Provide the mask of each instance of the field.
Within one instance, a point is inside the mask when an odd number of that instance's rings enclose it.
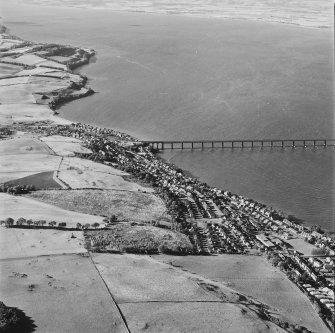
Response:
[[[61,157],[51,155],[41,154],[18,154],[14,155],[9,155],[5,158],[1,158],[0,163],[0,182],[4,182],[20,178],[40,172],[51,171],[57,170]]]
[[[233,332],[282,332],[281,328],[276,328],[270,323],[261,322],[252,310],[242,305],[233,304],[236,300],[236,295],[228,288],[222,287],[222,292],[225,296],[225,301],[201,287],[201,283],[210,283],[206,280],[196,280],[196,276],[184,272],[167,265],[158,262],[147,256],[93,254],[93,259],[100,273],[114,296],[122,311],[132,332]]]
[[[84,147],[82,145],[81,141],[77,139],[68,137],[56,136],[51,136],[49,137],[45,137],[41,138],[41,141],[45,142],[45,144],[49,146],[57,155],[64,156],[75,156],[74,152],[87,154],[91,154],[91,150]]]
[[[23,104],[25,102],[18,102],[14,104],[8,104],[0,105],[0,120],[2,125],[8,124],[12,124],[13,121],[24,121],[29,122],[45,120],[49,120],[53,113],[47,105]]]
[[[32,185],[34,186],[36,190],[45,189],[60,189],[64,187],[61,184],[54,180],[54,172],[52,171],[45,171],[47,172],[42,172],[31,175],[13,180],[10,181],[6,183],[12,186],[23,185]]]
[[[44,203],[21,196],[14,196],[4,193],[0,193],[0,200],[1,204],[0,215],[0,219],[4,219],[11,217],[16,220],[21,217],[34,220],[45,220],[48,222],[52,221],[61,222],[66,222],[68,227],[69,226],[75,227],[78,222],[82,224],[98,222],[101,223],[103,218],[99,216],[84,214],[66,210]],[[63,193],[66,191],[60,191]]]
[[[0,155],[2,156],[6,155],[27,154],[38,154],[40,153],[49,154],[49,150],[46,145],[41,142],[38,140],[32,138],[26,137],[28,138],[18,138],[0,141]]]
[[[11,260],[2,260],[1,265],[0,292],[2,300],[6,305],[19,308],[30,318],[32,327],[36,326],[35,330],[30,330],[39,333],[56,333],[60,332],[69,333],[93,332],[120,333],[127,332],[117,308],[90,259],[77,255],[65,255],[61,256],[49,256]],[[15,271],[26,276],[15,275]]]
[[[161,332],[178,333],[182,332],[189,333],[202,333],[207,332],[216,333],[237,333],[248,333],[285,332],[285,331],[268,322],[262,322],[254,313],[250,313],[247,308],[228,303],[212,302],[163,302],[143,303],[139,304],[135,303],[129,303],[121,304],[120,307],[127,320],[131,332],[144,332],[156,333]]]
[[[193,253],[193,247],[186,235],[168,230],[159,228],[154,226],[132,226],[131,224],[123,223],[111,227],[107,230],[99,231],[90,231],[85,234],[91,239],[98,240],[91,249],[97,248],[100,250],[110,249],[122,252],[133,253],[155,253],[159,252],[179,254]]]
[[[159,198],[149,193],[108,190],[67,190],[65,191],[49,190],[33,192],[28,197],[57,206],[70,211],[75,211],[87,214],[94,214],[107,216],[116,215],[119,221],[125,220],[134,221],[144,221],[158,220],[162,218],[166,218],[165,213],[165,207]]]
[[[304,254],[305,255],[312,255],[312,251],[319,248],[316,247],[316,246],[306,242],[302,239],[298,238],[296,239],[294,239],[286,240],[286,242],[293,246],[295,250]]]
[[[8,64],[4,64],[0,63],[0,76],[9,75],[13,74],[19,71],[20,69],[20,67],[13,65]]]
[[[83,232],[79,231],[69,231],[51,230],[24,229],[8,228],[0,227],[0,259],[16,258],[20,258],[36,256],[56,254],[77,253],[85,253]],[[70,238],[72,234],[77,238]]]
[[[151,188],[144,187],[138,184],[126,181],[122,176],[128,175],[128,174],[112,167],[100,163],[96,163],[89,160],[70,157],[72,158],[64,158],[60,166],[60,171],[57,176],[72,188],[80,189],[81,188],[95,188],[110,189],[130,191],[136,192],[140,191],[147,192],[154,192]],[[76,148],[66,144],[62,147],[61,145],[57,153],[62,149],[64,149],[63,153],[65,156],[66,152],[65,149],[69,149],[76,150]],[[50,144],[51,149],[55,149],[55,146]],[[78,146],[77,150],[83,149]]]
[[[291,282],[286,278],[284,274],[270,265],[265,258],[256,256],[228,255],[222,255],[213,257],[181,257],[159,256],[155,259],[162,260],[200,275],[223,283],[237,291],[256,299],[269,305],[271,308],[276,309],[281,313],[283,319],[306,327],[315,332],[328,332],[328,330],[312,307],[307,297]]]

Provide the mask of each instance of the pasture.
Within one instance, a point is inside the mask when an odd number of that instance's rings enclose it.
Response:
[[[85,214],[67,210],[22,196],[14,196],[4,193],[0,193],[0,200],[1,204],[0,211],[0,219],[4,220],[9,217],[11,217],[15,220],[21,217],[34,220],[45,220],[48,222],[52,221],[61,222],[66,222],[68,227],[75,227],[78,222],[82,224],[99,222],[97,223],[102,223],[102,217],[93,215]],[[64,193],[66,191],[58,191]],[[42,191],[38,191],[37,193]]]
[[[17,307],[25,312],[26,316],[30,317],[36,333],[56,333],[60,332],[73,333],[90,332],[113,333],[127,333],[122,320],[115,304],[109,294],[107,289],[89,258],[76,255],[34,257],[25,259],[7,260],[1,262],[0,294],[3,302],[9,306]]]
[[[83,253],[87,252],[84,248],[84,239],[82,231],[62,231],[54,229],[21,229],[0,227],[0,259],[20,258],[45,255],[73,253]],[[72,234],[77,238],[70,238]]]
[[[222,283],[237,291],[249,296],[262,302],[279,311],[283,319],[296,324],[302,325],[316,332],[328,332],[328,330],[316,312],[312,307],[307,297],[278,269],[272,266],[267,262],[265,258],[257,256],[229,255],[220,255],[209,257],[198,257],[193,256],[183,257],[157,256],[156,259],[172,263],[172,264],[205,277]]]
[[[33,199],[60,207],[65,210],[87,214],[101,215],[106,216],[116,215],[119,221],[128,220],[138,222],[148,222],[152,220],[166,219],[165,211],[165,207],[161,200],[154,195],[149,193],[109,190],[44,190],[30,193],[28,196]]]

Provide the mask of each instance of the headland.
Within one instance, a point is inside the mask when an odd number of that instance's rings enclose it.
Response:
[[[242,332],[258,331],[267,332],[326,332],[333,329],[334,304],[334,240],[316,227],[312,229],[299,224],[297,220],[251,199],[209,186],[188,175],[181,169],[159,158],[150,146],[127,134],[110,129],[66,121],[54,114],[57,107],[68,100],[85,97],[93,92],[86,84],[86,77],[72,72],[74,67],[88,62],[94,51],[68,46],[27,42],[9,34],[2,28],[0,51],[1,122],[1,211],[1,269],[3,273],[0,290],[5,304],[22,309],[34,322],[37,332],[55,331],[61,317],[64,331],[116,332],[163,331],[179,332],[182,328],[195,332],[213,331]],[[226,279],[213,277],[218,265],[231,267],[234,272]],[[267,281],[266,290],[261,286],[255,291],[255,280]],[[33,308],[29,305],[37,298],[40,305]],[[178,260],[171,255],[191,255]],[[241,261],[240,270],[234,266]],[[167,256],[148,256],[160,253]],[[77,307],[78,303],[84,304],[82,309]]]

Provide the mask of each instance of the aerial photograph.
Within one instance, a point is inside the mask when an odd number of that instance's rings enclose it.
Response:
[[[335,333],[335,209],[334,24],[335,3],[327,0],[0,0],[0,333]]]

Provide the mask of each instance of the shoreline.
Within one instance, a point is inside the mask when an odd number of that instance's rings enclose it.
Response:
[[[82,123],[74,121],[69,120],[64,117],[59,115],[58,109],[61,109],[62,105],[70,102],[75,99],[78,99],[84,97],[89,96],[95,93],[93,89],[89,88],[84,94],[78,94],[74,97],[70,94],[61,95],[56,101],[53,105],[49,103],[47,104],[54,113],[52,119],[48,119],[52,122],[55,121],[56,124],[82,124]],[[86,86],[88,79],[86,76],[81,73],[81,69],[88,65],[89,65],[90,59],[96,55],[95,51],[91,49],[90,50],[78,48],[77,49],[84,51],[85,58],[83,62],[81,58],[70,70],[69,65],[67,70],[83,79],[78,86],[80,89]],[[115,129],[111,127],[103,127],[93,124],[87,126],[92,126],[96,128],[103,129],[107,129],[111,130],[115,133],[117,133],[121,136],[125,136],[127,140],[136,142],[141,140],[125,132]],[[183,170],[184,175],[189,178],[194,178],[200,181],[200,178],[194,175],[188,170]],[[156,151],[156,156],[171,165],[181,170],[178,166],[173,165],[170,161],[161,156],[160,152]],[[2,34],[6,34],[8,32],[8,28],[0,23],[0,30]],[[238,196],[244,200],[249,200],[253,201],[255,200],[242,196],[244,195],[232,194]],[[331,234],[335,234],[333,231],[321,228],[321,232],[326,232]],[[13,38],[16,38],[24,43],[28,43],[27,42],[16,36],[8,35]],[[288,215],[280,211],[280,214],[284,215],[286,219]],[[299,220],[299,218],[293,215],[294,220]],[[304,221],[300,220],[299,224],[304,225]],[[59,47],[63,47],[63,45],[51,44]],[[276,212],[278,210],[271,207],[271,210]],[[29,43],[34,44],[34,42],[27,41]],[[47,43],[42,43],[45,45],[50,45]],[[4,62],[0,59],[0,64]],[[65,47],[74,48],[71,46],[67,46]],[[165,14],[157,13],[159,15],[163,15]],[[263,206],[267,206],[261,203],[259,203]],[[206,186],[211,187],[207,183]],[[312,227],[305,227],[309,229]],[[5,78],[11,78],[10,76]]]
[[[75,2],[71,5],[65,5],[60,1],[56,1],[55,4],[46,4],[37,2],[29,3],[28,0],[27,5],[33,6],[42,5],[51,9],[57,6],[58,8],[84,10],[93,10],[97,11],[106,10],[116,13],[124,14],[128,13],[133,14],[142,14],[186,17],[204,19],[235,20],[276,24],[281,24],[303,28],[318,29],[333,29],[332,15],[329,16],[326,22],[323,19],[328,11],[333,9],[332,5],[326,11],[325,4],[321,11],[318,2],[313,8],[313,4],[300,9],[303,11],[297,14],[287,15],[290,10],[294,11],[295,7],[272,7],[266,2],[257,8],[255,8],[254,3],[240,3],[238,7],[227,4],[222,7],[214,5],[206,7],[196,7],[184,6],[177,3],[167,3],[167,7],[157,2],[156,7],[145,6],[148,4],[141,5],[141,2],[136,6],[120,4],[113,6],[113,4],[104,6],[99,6],[91,4],[88,0],[87,3]],[[277,16],[279,12],[284,16]],[[323,13],[318,15],[317,10]]]
[[[330,289],[331,281],[308,264],[304,253],[298,251],[286,241],[292,239],[307,240],[324,250],[330,255],[335,253],[335,243],[327,235],[295,223],[294,219],[257,201],[210,186],[174,165],[159,157],[158,152],[128,134],[111,129],[79,123],[71,122],[59,117],[57,122],[52,114],[41,119],[34,117],[34,111],[31,116],[17,121],[11,115],[9,123],[1,127],[2,131],[21,131],[44,140],[49,137],[64,138],[82,143],[85,149],[73,155],[80,160],[93,162],[102,167],[112,167],[120,173],[126,173],[155,190],[155,196],[161,200],[172,221],[166,223],[173,232],[179,231],[192,244],[194,253],[205,255],[230,254],[240,254],[253,256],[256,254],[267,253],[267,258],[276,267],[280,261],[283,271],[298,287],[307,292],[310,285],[303,282],[309,281],[318,288]],[[54,59],[37,58],[34,52],[18,54],[20,48],[35,48],[36,44],[24,45],[12,38],[11,42],[21,44],[10,50],[15,52],[13,60],[24,57],[20,61],[36,61],[34,66],[25,64],[25,68],[11,76],[2,77],[0,81],[16,79],[16,84],[11,89],[17,93],[19,86],[27,96],[25,76],[16,76],[22,71],[46,70],[39,65],[45,61],[54,61],[53,66],[61,65]],[[68,68],[60,67],[46,67],[53,71],[53,75],[42,75],[43,83],[50,83],[54,78],[59,85],[62,81],[55,76],[55,72],[62,72],[61,79],[66,81],[66,75],[76,75],[82,78],[81,74],[73,74]],[[90,239],[97,251],[106,249],[105,240],[95,236],[95,231]],[[15,229],[21,226],[26,229],[25,221],[19,224],[12,219],[4,223],[6,227]],[[281,327],[286,324],[269,315],[267,319]],[[3,196],[20,193],[14,192],[19,189],[13,185]],[[63,155],[55,149],[53,155],[58,158]],[[296,270],[284,269],[284,264],[293,266]],[[39,105],[30,100],[23,105]],[[75,230],[80,230],[83,226],[78,222]],[[10,139],[13,135],[4,133],[4,137]],[[306,281],[301,279],[304,273],[308,275]],[[29,224],[34,229],[41,224]],[[74,167],[69,167],[65,170],[78,170]],[[66,222],[61,222],[58,226],[66,226]],[[66,46],[67,50],[73,51],[73,47]],[[42,105],[51,109],[52,104]],[[93,168],[93,174],[100,172]],[[58,101],[68,96],[64,94]],[[51,95],[55,90],[48,90]],[[9,42],[11,38],[3,38]],[[64,47],[56,44],[56,48]],[[70,187],[64,191],[75,189]],[[40,79],[39,73],[35,78]],[[63,160],[62,156],[58,169]],[[86,186],[83,190],[88,191]]]

